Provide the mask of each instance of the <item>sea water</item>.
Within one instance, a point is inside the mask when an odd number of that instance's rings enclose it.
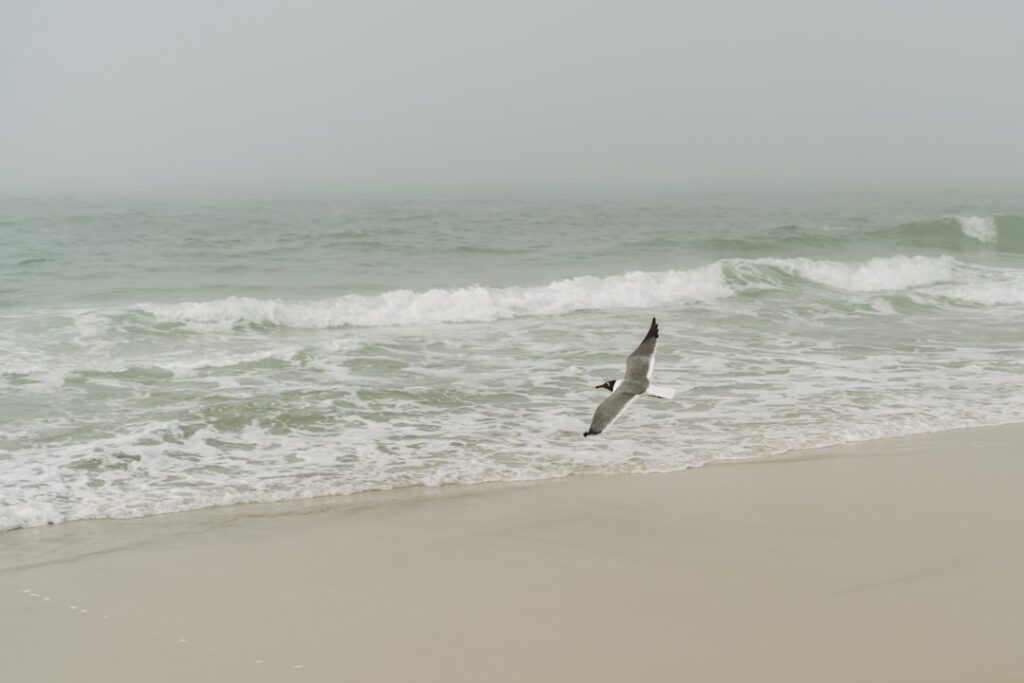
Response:
[[[764,458],[798,448],[1024,420],[1024,200],[951,194],[914,198],[867,194],[824,197],[718,195],[632,197],[405,197],[109,199],[7,197],[0,201],[0,530],[85,518],[130,517],[243,502],[284,500],[408,486],[541,479],[584,473],[668,472],[720,460]],[[655,380],[678,390],[675,400],[642,399],[605,435],[581,438],[603,394],[593,386],[621,376],[626,358],[656,315],[661,327]]]

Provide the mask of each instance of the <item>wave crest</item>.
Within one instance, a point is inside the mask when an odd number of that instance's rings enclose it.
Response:
[[[1013,253],[1024,253],[1024,217],[1011,215],[988,216],[966,215],[962,216],[950,216],[930,221],[909,223],[874,233],[873,237],[896,241],[899,245],[961,252],[994,251]]]
[[[995,243],[998,238],[998,229],[993,217],[985,216],[957,216],[956,220],[959,224],[963,234],[980,242],[985,243]]]
[[[897,256],[875,258],[863,263],[846,264],[841,262],[801,258],[779,259],[756,259],[754,263],[777,268],[793,276],[842,290],[864,292],[902,290],[950,281],[954,278],[954,266],[957,262],[949,256],[930,257],[922,256]]]
[[[943,297],[987,305],[1021,304],[1019,281],[995,270],[966,265],[949,256],[900,256],[851,263],[803,258],[724,259],[696,269],[655,272],[632,272],[606,277],[584,276],[555,281],[546,285],[493,288],[479,286],[421,291],[395,290],[375,295],[346,295],[326,300],[294,301],[231,297],[217,300],[168,304],[147,303],[136,306],[159,322],[184,324],[197,330],[228,329],[240,325],[262,325],[314,329],[342,327],[389,326],[446,323],[487,322],[518,317],[562,315],[579,311],[656,307],[684,303],[709,303],[755,290],[782,289],[811,285],[849,292],[889,292],[943,290]]]
[[[720,263],[716,263],[691,271],[633,272],[607,277],[584,276],[560,280],[542,286],[494,288],[476,286],[454,289],[434,289],[423,292],[396,290],[376,295],[347,295],[323,301],[264,300],[244,297],[231,297],[213,301],[170,304],[139,304],[139,308],[160,321],[223,327],[245,324],[266,324],[290,327],[317,328],[471,322],[485,322],[530,315],[557,315],[583,310],[646,307],[671,303],[708,301],[730,296],[734,293],[725,280]]]

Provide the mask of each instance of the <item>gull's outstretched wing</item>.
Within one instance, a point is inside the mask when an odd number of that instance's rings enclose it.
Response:
[[[649,381],[654,369],[654,357],[659,331],[656,319],[652,318],[651,325],[644,339],[627,359],[624,381],[633,381],[645,384]]]
[[[639,395],[621,390],[616,390],[597,407],[588,431],[583,434],[584,437],[599,434],[609,427]]]

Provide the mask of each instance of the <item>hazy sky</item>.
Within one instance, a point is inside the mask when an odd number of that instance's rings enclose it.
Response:
[[[11,190],[92,190],[262,188],[600,187],[726,189],[736,187],[996,185],[1005,188],[1024,182],[1024,4],[1017,2],[727,1],[414,1],[67,2],[0,0],[0,185]]]

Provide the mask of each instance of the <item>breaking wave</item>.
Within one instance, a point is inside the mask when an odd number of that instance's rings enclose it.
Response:
[[[696,269],[653,272],[633,272],[605,277],[585,276],[555,281],[541,286],[492,288],[481,286],[421,291],[396,290],[374,295],[346,295],[332,299],[299,301],[234,297],[208,301],[167,304],[143,303],[137,307],[160,322],[183,324],[196,329],[228,329],[242,324],[317,329],[340,327],[393,326],[444,323],[487,322],[518,317],[560,315],[579,311],[653,307],[681,303],[709,303],[755,289],[780,288],[810,284],[851,292],[896,292],[942,284],[957,284],[958,299],[990,305],[1020,303],[1020,281],[1004,277],[1003,270],[968,265],[948,256],[905,256],[900,255],[853,263],[801,258],[724,259]]]
[[[697,244],[714,252],[751,258],[780,254],[788,256],[798,254],[812,256],[837,253],[854,246],[860,249],[884,249],[890,253],[899,253],[908,249],[924,249],[942,252],[995,252],[1018,253],[1024,252],[1024,217],[1013,215],[963,215],[951,216],[873,228],[843,226],[783,225],[764,230],[757,230],[745,234],[719,235],[698,239]]]
[[[950,216],[935,220],[910,223],[876,233],[874,237],[891,240],[903,246],[930,248],[966,252],[982,250],[1015,253],[1024,252],[1024,217],[1011,215],[997,216]]]
[[[688,271],[633,272],[607,277],[584,276],[560,280],[542,286],[493,288],[478,286],[453,289],[433,289],[422,292],[396,290],[376,295],[347,295],[323,301],[292,301],[231,297],[213,301],[172,304],[142,304],[138,307],[159,321],[227,327],[243,324],[267,324],[287,327],[316,328],[355,326],[411,325],[437,323],[482,322],[525,316],[556,315],[588,310],[656,306],[670,303],[707,301],[732,295],[733,291],[725,281],[720,262]]]
[[[801,258],[779,259],[758,259],[752,262],[758,265],[774,267],[797,277],[838,289],[861,292],[884,291],[897,291],[953,280],[956,262],[952,257],[897,256],[872,259],[866,262],[849,264],[841,262]]]
[[[995,221],[992,217],[982,216],[958,216],[955,220],[959,223],[964,235],[984,243],[993,243],[997,241],[998,231]]]
[[[1024,218],[1018,199],[991,203],[876,206],[874,199],[835,206],[793,206],[717,197],[694,207],[673,202],[525,203],[516,202],[253,203],[188,207],[148,205],[139,211],[69,204],[25,206],[0,218],[16,228],[0,262],[0,530],[87,518],[130,517],[246,502],[287,500],[387,488],[550,478],[582,473],[674,471],[718,460],[760,458],[798,448],[1024,420],[1024,356],[1020,352],[1024,306]],[[593,385],[622,371],[622,360],[655,314],[662,323],[657,382],[678,389],[676,401],[650,401],[635,409],[611,439],[580,437],[600,395]]]

